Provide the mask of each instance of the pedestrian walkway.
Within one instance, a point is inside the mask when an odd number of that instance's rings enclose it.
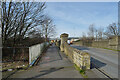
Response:
[[[38,78],[82,78],[81,74],[75,69],[73,63],[69,61],[69,60],[63,53],[59,52],[58,48],[57,48],[54,44],[51,46],[50,47],[42,58],[40,62],[39,61],[38,65],[31,68],[25,71],[20,71],[15,74],[10,77],[12,78],[27,78],[31,79]]]

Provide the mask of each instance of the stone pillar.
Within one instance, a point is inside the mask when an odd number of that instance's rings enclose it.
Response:
[[[110,38],[109,41],[109,48],[111,49],[120,50],[120,46],[119,48],[120,44],[120,41],[119,43],[120,36],[114,36]]]
[[[68,34],[64,33],[60,35],[61,41],[60,47],[61,51],[64,51],[64,43],[67,42],[68,38]]]

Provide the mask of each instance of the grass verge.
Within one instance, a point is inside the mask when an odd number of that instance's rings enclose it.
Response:
[[[119,51],[120,51],[120,50],[110,49],[111,48],[99,47],[92,47],[95,48],[99,48],[108,50]]]
[[[116,51],[120,51],[120,50],[118,50],[107,48],[102,48],[105,49]]]

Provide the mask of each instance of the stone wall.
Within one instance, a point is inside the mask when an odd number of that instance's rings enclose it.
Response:
[[[73,54],[74,52],[73,57],[73,59],[74,63],[82,69],[90,69],[90,55],[86,52],[75,49],[74,48]]]
[[[73,59],[73,54],[74,48],[72,47],[66,43],[64,45],[64,52],[72,61]]]
[[[72,47],[66,43],[64,43],[64,52],[70,59],[72,61],[79,67],[82,69],[90,69],[90,56],[87,52],[81,51],[77,49]]]
[[[80,41],[74,41],[72,44],[79,46],[92,46],[92,41],[86,40],[87,41],[83,40],[78,40]]]
[[[105,41],[93,41],[91,47],[95,47],[104,48],[109,48],[109,41],[107,40],[103,40]]]
[[[73,45],[83,46],[94,47],[103,48],[107,48],[115,50],[120,50],[120,40],[119,42],[120,36],[118,37],[119,36],[115,36],[113,37],[112,38],[108,40],[106,39],[107,40],[95,41],[90,41],[92,42],[88,41],[84,41],[82,40],[74,42],[73,41]]]
[[[119,39],[120,41],[120,36],[115,36],[111,37],[111,39],[109,41],[109,48],[117,50],[120,50],[120,43]]]
[[[82,69],[86,69],[84,70],[89,69],[90,69],[90,56],[87,52],[81,51],[77,49],[70,46],[67,42],[67,40],[68,34],[63,33],[65,34],[61,34],[61,39],[60,50],[64,52],[69,58],[69,59]],[[56,42],[56,46],[57,45],[60,43]]]

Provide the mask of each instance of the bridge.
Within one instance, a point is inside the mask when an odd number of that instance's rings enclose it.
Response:
[[[44,52],[41,58],[37,55],[37,59],[39,58],[41,59],[37,62],[37,65],[32,67],[33,68],[28,68],[27,70],[23,71],[19,71],[9,77],[12,78],[27,78],[31,79],[38,78],[107,78],[111,80],[114,78],[114,79],[118,78],[118,65],[119,67],[118,60],[118,52],[116,51],[100,48],[93,47],[89,46],[84,46],[83,43],[79,42],[75,42],[71,45],[70,46],[67,42],[68,38],[68,34],[64,34],[66,33],[60,35],[61,41],[62,42],[58,41],[54,42],[51,46],[50,45],[46,52]],[[112,42],[111,44],[109,43],[109,46],[112,46],[110,45],[116,42],[115,40],[117,40],[113,38],[113,39],[108,42]],[[38,52],[37,49],[34,51],[32,50],[33,51],[33,55],[34,55]],[[109,48],[115,49],[116,45],[112,45],[113,46]],[[33,61],[32,59],[31,63]],[[71,39],[70,37],[69,39]],[[95,44],[94,42],[93,44]],[[35,59],[36,61],[36,58]]]

